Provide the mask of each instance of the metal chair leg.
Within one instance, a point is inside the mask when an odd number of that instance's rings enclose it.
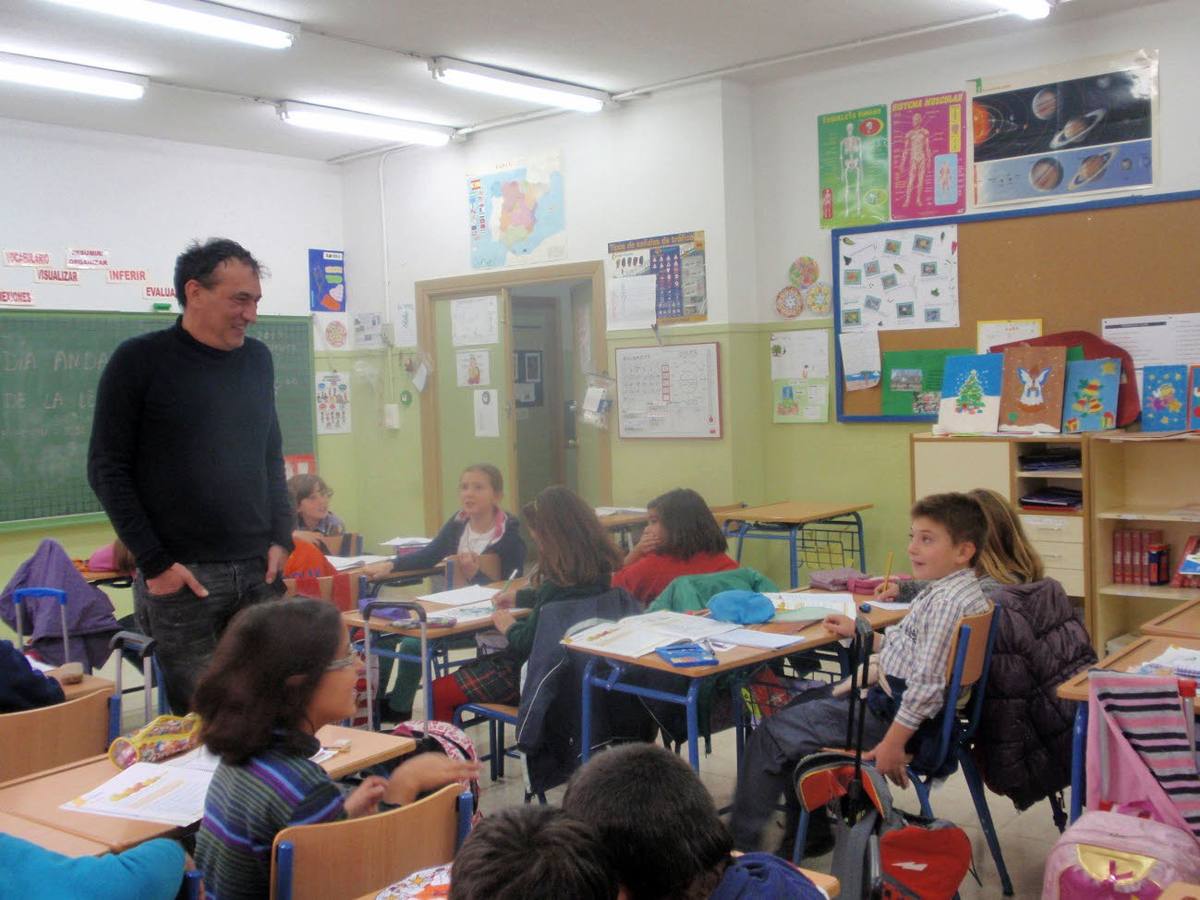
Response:
[[[986,800],[985,789],[978,771],[968,753],[960,748],[958,754],[959,761],[969,788],[984,835],[998,871],[1004,896],[1013,896],[1013,886],[1003,858],[996,830]]]

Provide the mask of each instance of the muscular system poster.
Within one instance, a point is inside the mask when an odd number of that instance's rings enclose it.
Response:
[[[966,205],[966,154],[963,140],[966,96],[964,90],[898,101],[891,103],[891,213],[894,221],[964,213]]]

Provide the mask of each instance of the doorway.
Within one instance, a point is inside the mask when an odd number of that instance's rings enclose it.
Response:
[[[463,465],[487,461],[500,467],[505,479],[504,507],[515,512],[548,484],[568,484],[593,505],[611,504],[611,452],[607,433],[575,424],[586,387],[585,374],[596,371],[596,362],[608,359],[604,337],[603,264],[598,261],[491,273],[416,283],[419,347],[433,364],[433,374],[420,397],[425,526],[431,535],[457,507],[456,484]],[[456,301],[471,300],[470,306],[495,310],[496,329],[469,345],[454,342]],[[497,415],[481,426],[478,412],[483,392]],[[489,370],[488,384],[472,382],[485,359]]]

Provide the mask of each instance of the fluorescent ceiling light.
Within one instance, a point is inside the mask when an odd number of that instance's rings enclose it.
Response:
[[[117,99],[136,100],[141,98],[150,80],[146,77],[49,60],[0,52],[0,81],[12,82],[27,85]]]
[[[200,0],[48,0],[55,3],[88,11],[102,13],[212,37],[220,38],[272,49],[285,49],[291,46],[300,26],[290,22]]]
[[[301,127],[340,134],[374,138],[397,143],[412,143],[430,146],[444,146],[453,134],[453,129],[379,116],[288,101],[278,105],[279,116],[285,122]]]
[[[598,112],[607,103],[611,102],[611,96],[604,92],[558,81],[530,76],[443,57],[435,59],[430,66],[434,79],[454,86],[544,105],[586,112]]]
[[[1051,0],[1000,0],[1001,6],[1011,13],[1030,20],[1046,18],[1050,12],[1054,4]]]

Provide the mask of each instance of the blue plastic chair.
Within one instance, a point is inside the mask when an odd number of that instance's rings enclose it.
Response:
[[[511,725],[515,729],[518,723],[518,708],[510,705],[487,703],[467,703],[457,708],[454,715],[454,723],[457,727],[465,729],[483,721],[488,722],[489,734],[489,752],[478,759],[489,761],[489,771],[491,782],[504,777],[504,761],[506,756],[518,757],[517,751],[505,747],[505,725]],[[546,805],[547,801],[544,792],[535,792],[525,791],[524,801],[527,805],[535,795],[538,799],[540,805]],[[474,715],[474,719],[464,720],[466,714]]]
[[[326,823],[288,827],[277,834],[274,840],[271,895],[274,900],[321,900],[333,896],[359,896],[379,889],[422,869],[451,862],[470,830],[475,801],[472,793],[453,783],[408,805],[378,814]]]

